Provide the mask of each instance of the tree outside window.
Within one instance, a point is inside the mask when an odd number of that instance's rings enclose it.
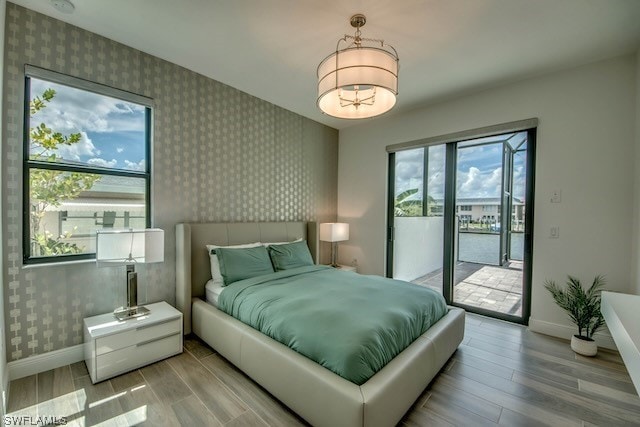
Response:
[[[125,99],[130,96],[137,100],[141,97],[80,80],[74,86],[75,79],[32,67],[35,72],[26,76],[26,87],[28,106],[27,133],[25,137],[25,218],[24,259],[26,263],[88,258],[94,257],[96,229],[143,228],[149,226],[149,205],[150,169],[148,164],[150,107]],[[111,96],[114,92],[124,98]]]

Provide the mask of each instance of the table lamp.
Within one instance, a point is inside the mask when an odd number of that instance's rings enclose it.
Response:
[[[164,262],[164,231],[160,229],[143,229],[145,230],[97,231],[96,236],[96,262],[98,267],[126,266],[127,278],[127,297],[126,306],[115,309],[114,314],[117,319],[123,320],[144,315],[149,313],[148,309],[137,304],[137,274],[135,270],[135,264]]]
[[[349,239],[349,224],[345,223],[322,223],[320,226],[320,241],[332,242],[331,261],[331,266],[338,267],[337,261],[337,242],[341,241],[345,241]]]

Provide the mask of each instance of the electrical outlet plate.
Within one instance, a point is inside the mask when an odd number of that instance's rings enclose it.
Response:
[[[561,203],[562,196],[561,191],[562,190],[553,190],[550,201],[552,202],[550,203]]]
[[[559,227],[555,226],[550,228],[550,232],[549,237],[552,238],[556,239],[559,238]]]

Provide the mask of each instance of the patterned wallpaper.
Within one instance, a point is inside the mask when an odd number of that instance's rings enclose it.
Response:
[[[22,268],[22,171],[24,64],[30,64],[154,98],[154,129],[152,174],[152,224],[165,230],[165,263],[138,267],[140,302],[175,301],[175,223],[187,221],[256,221],[335,220],[337,180],[337,131],[168,62],[25,8],[7,3],[3,114],[5,129],[2,153],[3,210],[6,214],[3,223],[5,268],[3,272],[8,361],[14,360],[82,343],[82,321],[84,317],[111,311],[125,302],[124,268],[98,268],[92,263]]]

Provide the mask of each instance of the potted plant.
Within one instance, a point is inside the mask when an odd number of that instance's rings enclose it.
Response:
[[[572,350],[579,354],[586,356],[595,356],[597,353],[597,345],[593,339],[593,335],[604,323],[604,319],[600,310],[601,300],[601,289],[605,284],[604,278],[598,274],[593,281],[592,285],[585,291],[578,279],[569,275],[566,284],[566,289],[561,288],[552,280],[545,281],[545,288],[550,292],[558,306],[565,310],[578,328],[578,334],[572,336],[571,345]]]

